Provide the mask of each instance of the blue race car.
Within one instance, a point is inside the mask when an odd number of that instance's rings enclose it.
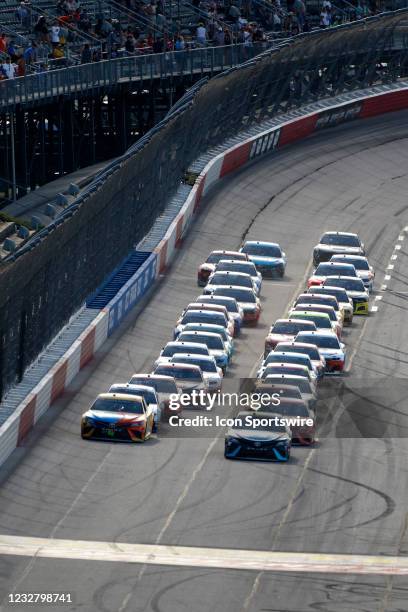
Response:
[[[261,272],[264,277],[272,277],[276,276],[280,277],[284,276],[287,261],[286,259],[286,255],[282,250],[280,244],[262,241],[246,241],[240,251],[247,254],[250,260],[255,264],[257,269]]]

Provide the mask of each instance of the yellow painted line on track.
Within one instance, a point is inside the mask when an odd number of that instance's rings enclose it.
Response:
[[[315,553],[281,552],[229,549],[137,544],[24,537],[18,536],[0,535],[0,555],[26,556],[40,558],[110,562],[223,569],[257,571],[356,574],[408,575],[408,557],[400,556],[382,556]]]

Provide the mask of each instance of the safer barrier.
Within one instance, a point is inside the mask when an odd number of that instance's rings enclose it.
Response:
[[[308,102],[380,83],[396,80],[406,69],[405,46],[394,48],[395,33],[406,20],[407,10],[306,36],[297,37],[290,43],[268,52],[207,82],[203,82],[181,100],[173,111],[124,155],[96,178],[80,197],[51,225],[39,233],[0,267],[0,398],[8,387],[21,377],[28,366],[87,298],[120,263],[147,232],[177,188],[193,160],[242,130]],[[286,126],[280,136],[280,147],[314,130],[313,119],[305,118],[300,127]],[[165,238],[159,260],[159,272],[164,269],[183,233],[183,225]],[[222,160],[220,177],[246,162],[252,151],[248,146]],[[199,188],[204,192],[211,179],[207,178]],[[212,169],[217,179],[217,169]]]

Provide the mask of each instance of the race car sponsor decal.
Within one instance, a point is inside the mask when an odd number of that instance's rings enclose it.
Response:
[[[276,148],[279,140],[280,132],[280,128],[266,134],[258,139],[252,143],[250,154],[250,159],[255,158],[264,154],[271,150]]]
[[[363,102],[354,102],[337,109],[332,109],[327,111],[323,111],[319,116],[316,122],[316,129],[320,129],[337,125],[341,123],[355,119],[360,115],[363,106]]]

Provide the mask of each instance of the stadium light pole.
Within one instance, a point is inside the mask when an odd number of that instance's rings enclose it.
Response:
[[[17,199],[16,180],[16,175],[15,152],[15,146],[14,123],[14,112],[10,112],[10,127],[11,139],[12,173],[12,185],[13,203],[15,203]]]

